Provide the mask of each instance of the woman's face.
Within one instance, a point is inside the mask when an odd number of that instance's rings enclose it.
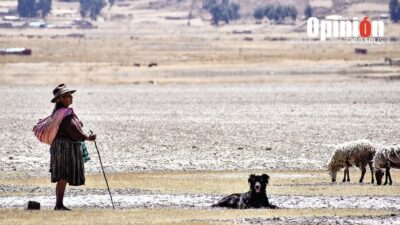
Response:
[[[63,95],[60,97],[60,102],[66,107],[67,107],[73,103],[73,98],[71,94],[72,93],[68,93]]]

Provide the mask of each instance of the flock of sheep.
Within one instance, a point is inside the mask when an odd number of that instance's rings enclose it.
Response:
[[[392,179],[390,173],[390,168],[395,168],[400,169],[400,145],[389,146],[385,146],[371,142],[367,140],[360,140],[352,142],[346,143],[337,146],[328,162],[328,168],[332,181],[335,182],[337,173],[340,169],[344,168],[344,177],[342,182],[350,182],[349,173],[349,167],[353,166],[353,165],[360,168],[362,172],[359,182],[362,183],[366,172],[367,164],[371,171],[371,183],[374,183],[374,173],[378,185],[381,185],[383,176],[385,173],[385,180],[384,185],[388,184],[392,185]]]

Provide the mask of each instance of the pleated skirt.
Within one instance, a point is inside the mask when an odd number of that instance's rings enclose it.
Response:
[[[60,138],[56,138],[53,142],[50,148],[50,164],[51,182],[57,182],[61,180],[65,180],[69,185],[76,186],[85,185],[84,166],[83,159],[82,155],[81,142],[74,142]]]

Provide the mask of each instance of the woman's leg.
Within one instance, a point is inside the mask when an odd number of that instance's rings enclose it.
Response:
[[[65,180],[61,180],[57,182],[56,189],[56,203],[55,210],[70,210],[63,205],[63,200],[66,186],[67,182]]]

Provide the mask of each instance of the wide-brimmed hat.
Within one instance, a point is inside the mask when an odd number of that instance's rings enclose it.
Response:
[[[73,94],[72,93],[76,92],[76,90],[69,89],[65,84],[59,84],[53,91],[53,95],[54,95],[53,99],[50,101],[53,103],[55,103],[56,99],[61,96],[65,94],[69,93]]]

